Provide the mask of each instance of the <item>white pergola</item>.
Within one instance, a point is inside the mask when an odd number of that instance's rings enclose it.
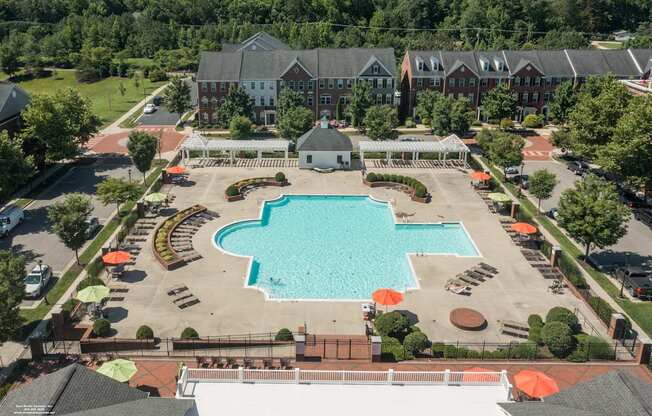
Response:
[[[392,153],[412,153],[412,160],[418,160],[420,153],[438,153],[440,161],[445,165],[449,154],[454,153],[458,155],[457,161],[467,163],[468,159],[469,149],[457,135],[454,134],[438,141],[419,141],[415,140],[393,141],[359,141],[360,162],[364,166],[364,152],[385,152],[388,165],[391,165],[391,157]]]
[[[201,152],[202,158],[209,158],[210,152],[215,151],[228,152],[230,163],[234,163],[235,156],[235,152],[240,151],[257,151],[257,160],[260,161],[264,152],[284,152],[285,162],[287,165],[288,157],[289,141],[285,140],[238,140],[222,139],[210,140],[195,132],[183,140],[181,145],[182,159],[184,162],[191,158],[190,152]]]

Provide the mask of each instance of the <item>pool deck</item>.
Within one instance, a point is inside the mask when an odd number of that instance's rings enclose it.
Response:
[[[282,188],[272,187],[253,190],[243,201],[227,203],[222,195],[227,186],[240,179],[274,175],[280,168],[210,168],[193,168],[189,175],[192,186],[175,186],[172,191],[176,198],[171,208],[182,209],[194,204],[202,204],[220,216],[203,226],[193,238],[193,248],[204,257],[175,271],[165,271],[154,258],[149,240],[125,279],[128,290],[121,302],[109,302],[113,327],[118,330],[118,336],[132,337],[140,325],[150,325],[158,337],[178,336],[184,327],[191,326],[202,335],[239,334],[275,331],[282,327],[293,329],[304,325],[310,333],[347,334],[364,334],[360,302],[325,302],[267,301],[264,294],[256,289],[244,288],[248,260],[221,253],[213,246],[212,237],[216,230],[233,221],[258,217],[262,201],[278,197],[281,193],[304,194],[368,194],[379,200],[392,201],[395,212],[411,213],[410,222],[462,221],[482,254],[483,258],[467,258],[448,256],[411,257],[421,288],[407,294],[404,302],[394,309],[407,310],[416,315],[418,325],[432,340],[472,342],[519,340],[500,335],[500,320],[527,321],[528,314],[537,313],[544,315],[553,306],[577,307],[588,317],[592,316],[586,307],[567,290],[564,295],[555,295],[547,291],[550,281],[545,279],[527,263],[500,225],[498,216],[490,213],[480,198],[470,186],[466,173],[453,169],[373,169],[374,172],[395,173],[414,177],[426,184],[432,195],[432,203],[422,204],[411,201],[407,195],[394,190],[367,187],[361,181],[361,173],[357,171],[324,174],[292,168],[282,168],[292,185]],[[480,261],[486,262],[501,270],[497,276],[473,288],[471,296],[454,295],[443,288],[445,281]],[[461,307],[468,307],[483,313],[488,322],[487,328],[479,332],[460,331],[449,322],[449,311]],[[165,289],[178,284],[185,284],[201,303],[183,310],[174,306]],[[592,324],[599,329],[601,324],[595,320]]]

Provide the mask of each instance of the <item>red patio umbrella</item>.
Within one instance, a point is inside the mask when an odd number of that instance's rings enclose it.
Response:
[[[186,170],[184,167],[178,166],[174,166],[166,169],[166,172],[169,174],[182,174],[186,172]]]
[[[403,298],[403,294],[392,289],[382,288],[384,289],[379,289],[373,292],[372,297],[374,301],[380,304],[385,306],[389,306],[396,305],[402,302]]]
[[[473,367],[468,369],[464,370],[462,377],[462,381],[467,382],[480,382],[493,380],[496,378],[492,375],[482,374],[483,373],[490,373],[495,371],[484,368],[478,367]]]
[[[470,177],[474,180],[481,181],[486,181],[492,178],[490,174],[480,171],[474,171],[470,173]]]
[[[538,371],[524,370],[514,376],[515,387],[527,395],[534,398],[542,398],[551,395],[560,391],[558,386],[555,380],[543,373]]]
[[[129,261],[131,256],[128,252],[122,251],[115,251],[105,254],[102,258],[104,264],[109,265],[117,265],[125,263]]]
[[[511,225],[511,229],[516,232],[522,234],[534,234],[538,232],[538,228],[530,224],[522,222],[518,222]]]

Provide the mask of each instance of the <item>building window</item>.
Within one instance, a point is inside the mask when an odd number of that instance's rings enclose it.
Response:
[[[379,66],[378,64],[374,64],[372,67],[372,73],[374,74],[378,74],[379,72]]]
[[[435,85],[435,78],[430,78],[430,85],[431,87]]]
[[[331,99],[332,99],[331,95],[320,95],[320,104],[323,105],[330,105],[331,103]]]
[[[208,104],[209,100],[207,96],[203,96],[201,100],[201,103],[205,105]]]
[[[417,78],[417,87],[422,87],[423,85],[423,79],[421,78]]]
[[[201,83],[201,86],[202,92],[207,92],[208,88],[207,84],[208,83],[205,82]]]
[[[215,82],[211,82],[210,88],[211,90],[211,92],[215,92],[216,90],[216,84]]]
[[[274,102],[274,97],[269,97],[269,104],[270,106],[274,106],[275,105]]]
[[[376,104],[379,105],[384,104],[382,103],[383,97],[383,95],[381,94],[377,94],[376,97]]]
[[[212,104],[216,104],[217,102],[217,97],[213,97],[212,96],[211,101]]]
[[[387,81],[389,81],[385,78],[383,78],[382,81],[382,88],[386,89],[388,85]]]
[[[208,119],[209,117],[207,112],[203,112],[202,115],[202,117],[204,121],[208,121]]]
[[[306,161],[308,164],[312,164],[312,154],[311,156],[310,154],[306,156]]]
[[[221,84],[220,82],[220,91],[223,92],[226,90],[226,83],[222,82]]]
[[[253,90],[257,89],[256,88],[256,85],[254,81],[253,80],[250,84],[250,88]]]
[[[454,87],[456,82],[455,78],[449,78],[448,83],[450,87]]]
[[[517,76],[514,79],[514,85],[521,85],[521,78]]]
[[[525,86],[529,86],[531,85],[531,81],[530,77],[526,77],[524,78],[525,82]]]
[[[314,82],[313,80],[309,80],[308,83],[308,88],[309,90],[313,90],[314,86]]]
[[[373,80],[372,78],[372,85],[374,89],[378,88],[378,79],[374,78]]]
[[[351,79],[347,79],[346,81],[347,89],[351,89],[352,87],[352,81]]]
[[[438,87],[439,86],[441,85],[441,78],[434,78],[434,85]]]
[[[461,77],[458,81],[458,86],[461,87],[465,87],[466,85],[466,79],[462,78]]]
[[[548,103],[550,100],[550,94],[551,93],[547,92],[545,93],[544,94],[544,103]]]
[[[532,96],[532,100],[534,103],[538,103],[539,101],[539,93],[534,92]]]
[[[343,164],[343,156],[341,155],[337,155],[337,163],[339,164]]]
[[[418,59],[417,60],[417,67],[419,71],[423,71],[424,69],[424,62],[422,60]]]
[[[313,96],[311,95],[310,94],[307,98],[307,105],[309,106],[313,106]]]
[[[386,103],[389,105],[393,105],[393,98],[392,94],[387,94],[386,97]]]
[[[265,82],[264,81],[260,81],[259,84],[259,89],[264,90],[265,86]]]
[[[476,82],[475,78],[471,78],[470,80],[469,78],[469,85],[470,87],[474,87],[476,83]]]
[[[289,80],[291,81],[288,81],[288,87],[293,90],[295,89],[295,82],[293,80]]]
[[[541,78],[537,77],[535,77],[534,80],[534,85],[537,86],[541,85]]]
[[[325,87],[325,81],[324,79],[320,79],[319,82],[319,87],[320,89],[324,89]]]
[[[481,86],[483,87],[487,87],[488,83],[488,79],[484,78],[482,79],[481,80]]]
[[[304,87],[304,85],[303,81],[299,80],[301,81],[297,81],[297,87],[299,91],[303,91]]]
[[[328,88],[330,89],[334,89],[334,79],[328,79]]]
[[[475,97],[473,93],[469,93],[468,96],[468,98],[472,105],[473,103],[474,105],[474,101]]]
[[[526,91],[526,93],[523,93],[522,98],[522,102],[524,103],[528,103],[529,99],[529,95]]]
[[[344,80],[342,79],[338,79],[337,82],[337,87],[338,89],[342,89],[344,86]]]

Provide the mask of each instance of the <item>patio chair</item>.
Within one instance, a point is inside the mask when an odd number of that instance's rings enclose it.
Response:
[[[188,286],[181,284],[173,286],[172,286],[166,289],[166,292],[168,296],[173,296],[178,294],[184,291],[188,290]]]
[[[483,275],[472,270],[468,270],[464,273],[468,276],[481,282],[484,282],[486,279],[487,278]]]
[[[486,263],[482,262],[481,262],[477,265],[484,269],[492,273],[496,274],[500,271],[498,269]]]
[[[263,368],[266,369],[273,369],[273,360],[271,359],[263,359]]]
[[[244,358],[243,361],[243,367],[247,369],[254,368],[254,362],[252,359],[248,358]]]
[[[289,359],[285,358],[281,358],[280,361],[280,367],[283,369],[292,369],[291,361]]]
[[[476,266],[469,270],[488,278],[493,278],[494,276],[494,274],[480,267]]]
[[[455,277],[464,283],[469,284],[475,286],[479,286],[479,282],[464,274],[459,274]]]

